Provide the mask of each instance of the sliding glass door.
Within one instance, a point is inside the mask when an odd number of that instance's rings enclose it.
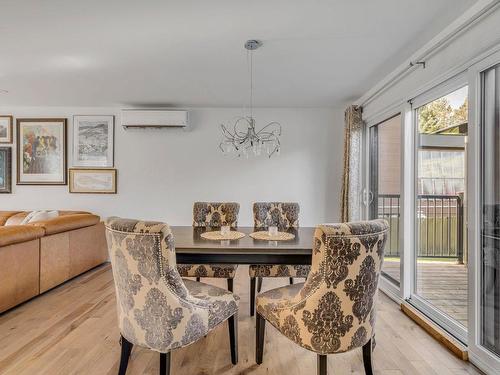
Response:
[[[415,141],[415,194],[413,215],[415,224],[414,269],[414,284],[411,301],[430,316],[439,321],[457,336],[465,342],[467,337],[468,313],[468,286],[467,253],[465,244],[466,176],[466,141],[468,125],[468,85],[458,86],[447,92],[445,87],[434,96],[425,97],[422,104],[417,104],[414,109]]]
[[[480,342],[483,347],[500,356],[500,64],[482,73],[482,124],[480,137],[481,147],[481,183],[482,187],[480,203],[481,210],[480,227],[480,256],[479,260],[480,288],[479,299],[480,303],[479,314],[480,324],[479,332]]]

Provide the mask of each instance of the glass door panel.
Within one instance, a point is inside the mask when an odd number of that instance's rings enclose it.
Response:
[[[416,109],[416,177],[415,198],[416,246],[415,250],[416,264],[414,293],[433,309],[445,314],[465,329],[468,323],[467,316],[468,297],[467,256],[464,239],[465,233],[465,220],[466,142],[468,119],[468,87],[465,86]]]
[[[480,341],[483,346],[494,353],[500,356],[500,64],[483,73],[482,81],[483,85],[482,122],[482,162],[482,195],[481,247],[479,271],[481,283],[480,292]]]
[[[401,114],[396,116],[370,128],[370,190],[373,198],[370,205],[370,218],[384,218],[389,224],[389,234],[386,246],[382,274],[396,285],[400,286],[400,262],[401,248],[399,239],[402,228],[400,224],[400,205],[401,167]]]

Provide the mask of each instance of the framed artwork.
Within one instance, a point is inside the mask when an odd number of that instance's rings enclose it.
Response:
[[[64,118],[40,119],[29,118],[31,119],[17,119],[17,185],[66,185],[67,181],[67,141],[66,137],[67,125],[67,120]]]
[[[13,139],[12,132],[13,134],[13,116],[9,115],[0,115],[0,143],[4,143],[11,144]]]
[[[0,193],[11,193],[11,172],[12,174],[11,165],[11,147],[0,147]]]
[[[84,167],[114,167],[114,115],[108,115],[99,116],[93,115],[75,115],[73,118],[73,166]]]
[[[69,193],[88,193],[111,194],[117,194],[117,170],[108,168],[94,169],[89,169],[69,168]]]

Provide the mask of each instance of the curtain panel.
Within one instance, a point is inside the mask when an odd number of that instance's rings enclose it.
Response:
[[[344,222],[361,220],[361,207],[360,203],[361,191],[361,159],[362,137],[363,128],[362,113],[362,107],[354,105],[347,107],[345,114],[345,127],[344,152],[343,183],[341,193],[341,221]]]

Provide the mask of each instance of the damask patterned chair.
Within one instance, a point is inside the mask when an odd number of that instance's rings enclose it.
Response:
[[[269,322],[288,338],[304,348],[317,353],[319,375],[327,375],[327,355],[344,352],[362,347],[364,364],[366,374],[372,374],[372,351],[374,344],[377,290],[387,236],[388,224],[383,219],[365,222],[358,222],[318,226],[315,231],[311,270],[305,283],[291,285],[267,291],[257,296],[256,361],[259,365],[263,361],[265,322]]]
[[[277,226],[279,231],[285,231],[291,228],[298,228],[300,207],[298,203],[272,202],[258,202],[253,204],[254,222],[255,229],[268,229],[269,226]],[[253,317],[255,306],[255,298],[256,280],[257,282],[257,291],[261,292],[262,282],[264,277],[289,277],[291,285],[294,277],[306,278],[310,269],[310,265],[250,265],[249,269],[250,283],[250,313]]]
[[[237,337],[237,323],[238,299],[232,293],[217,287],[181,278],[176,267],[176,259],[173,236],[168,225],[163,223],[114,218],[106,220],[106,234],[112,267],[116,293],[119,329],[121,333],[121,355],[119,375],[125,374],[133,345],[147,348],[160,353],[160,375],[170,374],[170,354],[172,350],[189,345],[202,338],[227,319],[229,327],[232,363],[236,364],[238,360]]]
[[[193,227],[205,227],[218,228],[222,226],[229,226],[233,228],[237,226],[238,217],[240,205],[234,202],[195,202],[193,208]],[[233,292],[233,281],[238,266],[231,264],[214,264],[210,265],[186,264],[178,264],[178,270],[182,277],[196,277],[196,281],[200,281],[201,277],[216,278],[227,278],[228,290]]]

